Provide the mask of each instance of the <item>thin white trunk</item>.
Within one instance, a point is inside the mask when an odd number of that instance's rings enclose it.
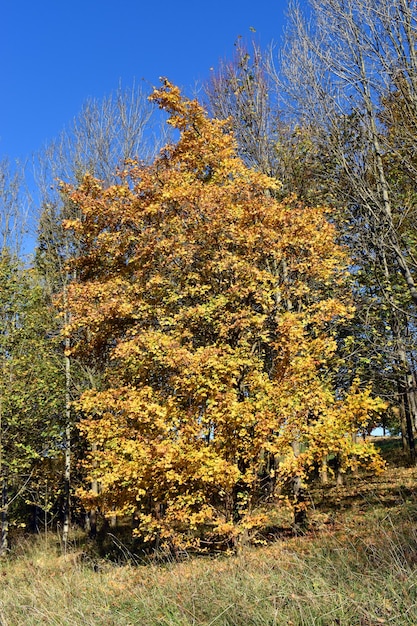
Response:
[[[71,430],[70,421],[71,417],[70,398],[70,376],[71,372],[70,367],[70,361],[69,356],[65,356],[66,387],[65,402],[65,415],[66,419],[65,440],[65,457],[64,462],[65,466],[64,473],[64,496],[65,500],[64,505],[64,513],[63,536],[64,548],[66,551],[70,524],[70,491],[71,469]],[[69,337],[66,340],[66,348],[69,347]]]
[[[71,397],[70,393],[71,375],[71,364],[69,355],[70,343],[70,339],[68,335],[65,339],[65,425],[65,445],[64,468],[64,510],[63,539],[64,549],[66,552],[68,540],[70,524],[70,495],[71,473]],[[65,285],[64,291],[65,325],[69,324],[69,315],[67,297],[67,289]]]
[[[7,551],[9,547],[8,534],[9,529],[8,506],[8,483],[7,478],[6,476],[3,477],[2,492],[2,499],[1,532],[1,536],[0,555],[4,555]]]

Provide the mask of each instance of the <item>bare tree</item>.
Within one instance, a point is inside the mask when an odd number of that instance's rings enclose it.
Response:
[[[415,46],[417,34],[417,7],[415,1],[401,0],[307,0],[302,9],[296,2],[291,2],[289,12],[289,28],[277,64],[271,54],[270,71],[285,98],[285,106],[290,124],[298,124],[312,134],[324,167],[321,171],[323,188],[344,208],[345,235],[353,254],[354,262],[368,273],[367,280],[373,283],[373,298],[389,309],[393,348],[393,368],[397,373],[400,401],[410,422],[408,430],[415,432],[417,425],[416,383],[412,364],[415,341],[409,337],[414,334],[417,297],[417,262],[414,237],[410,228],[417,214],[414,193],[407,193],[406,188],[414,188],[417,177],[415,150],[399,149],[405,142],[414,146],[417,115],[417,58]]]
[[[325,135],[328,147],[354,193],[356,203],[360,202],[369,219],[378,229],[378,235],[389,249],[403,276],[412,299],[417,304],[416,272],[417,265],[396,223],[392,193],[383,157],[390,148],[380,119],[384,108],[383,99],[400,89],[405,99],[412,105],[416,104],[417,60],[413,43],[417,34],[416,5],[405,0],[309,0],[310,22],[295,3],[290,8],[291,26],[287,36],[287,42],[281,54],[280,74],[276,76],[288,95],[288,101],[301,121],[309,127],[314,126]],[[352,124],[353,119],[356,123],[356,151],[347,150],[346,134]]]
[[[204,87],[209,109],[214,117],[228,119],[236,140],[240,156],[250,167],[274,177],[282,183],[280,194],[283,197],[296,193],[301,200],[314,204],[317,200],[315,179],[317,178],[315,170],[320,164],[316,157],[315,134],[309,132],[304,124],[301,134],[298,128],[286,118],[282,109],[281,87],[276,79],[276,72],[271,70],[270,55],[256,44],[245,45],[240,38],[236,43],[233,58],[229,61],[223,61]]]
[[[24,187],[24,168],[18,163],[12,165],[8,159],[4,159],[0,161],[0,251],[8,250],[11,253],[18,256],[21,250],[23,241],[27,226],[29,207],[29,197]]]
[[[250,167],[271,175],[275,175],[278,166],[276,152],[274,143],[277,135],[276,117],[274,111],[276,99],[274,93],[275,85],[266,70],[264,56],[260,47],[253,42],[250,48],[238,40],[235,45],[235,53],[233,58],[230,62],[223,61],[204,88],[212,114],[221,119],[229,119],[237,142],[240,155]]]

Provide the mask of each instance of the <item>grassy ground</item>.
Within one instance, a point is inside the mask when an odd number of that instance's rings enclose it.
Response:
[[[40,539],[19,545],[14,555],[0,562],[0,625],[113,626],[204,626],[330,625],[361,626],[417,624],[417,469],[398,466],[402,461],[399,457],[383,476],[354,478],[344,487],[319,487],[311,491],[311,530],[303,537],[281,538],[267,546],[243,549],[236,557],[189,558],[183,561],[149,565],[114,564],[88,556],[75,540],[72,552],[63,556],[55,537],[47,541]],[[391,460],[394,454],[386,445],[385,451]]]

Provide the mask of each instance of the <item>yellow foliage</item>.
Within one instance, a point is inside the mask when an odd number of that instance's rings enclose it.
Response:
[[[233,537],[262,526],[266,519],[255,512],[258,503],[277,492],[281,484],[298,476],[306,479],[313,465],[332,452],[343,455],[346,468],[352,455],[366,457],[376,468],[379,462],[372,448],[354,448],[348,433],[365,425],[371,413],[383,406],[356,382],[344,399],[335,399],[331,386],[331,360],[336,350],[335,333],[338,324],[353,314],[345,282],[347,260],[344,250],[336,244],[334,226],[327,221],[325,207],[306,207],[292,197],[280,203],[274,198],[279,182],[247,168],[237,155],[235,141],[225,122],[209,119],[197,101],[184,99],[177,88],[167,81],[150,97],[169,114],[169,123],[181,133],[176,145],[168,145],[150,167],[129,161],[121,184],[105,189],[89,176],[69,195],[80,211],[80,220],[66,224],[80,236],[83,253],[72,262],[78,274],[68,291],[71,313],[70,333],[77,356],[102,364],[104,388],[87,391],[78,403],[85,417],[79,428],[94,450],[85,461],[89,474],[101,483],[100,495],[81,493],[86,502],[95,497],[104,511],[116,510],[136,515],[138,534],[146,541],[197,546],[204,537]],[[295,454],[294,441],[301,445]]]

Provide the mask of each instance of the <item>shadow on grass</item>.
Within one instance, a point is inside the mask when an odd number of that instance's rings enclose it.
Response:
[[[307,525],[305,529],[295,528],[292,523],[290,513],[285,521],[277,504],[276,513],[271,515],[271,524],[258,533],[249,544],[253,545],[272,544],[278,541],[286,541],[297,536],[308,536],[335,531],[347,523],[357,524],[360,529],[367,526],[370,517],[382,519],[389,515],[400,525],[409,523],[410,519],[417,520],[417,468],[408,466],[408,460],[401,447],[401,440],[397,438],[378,438],[375,442],[387,464],[387,470],[378,476],[365,472],[355,475],[344,475],[344,485],[340,486],[333,484],[321,485],[318,480],[311,484],[306,493],[308,502]],[[158,551],[157,546],[150,544],[144,544],[132,536],[132,528],[129,520],[119,520],[117,528],[111,528],[103,519],[96,540],[86,542],[86,550],[93,560],[104,559],[121,564],[143,565],[173,559],[179,561],[201,553],[191,551],[177,554]],[[205,553],[215,555],[230,551],[227,545],[223,547],[212,542],[212,546],[207,545]]]

